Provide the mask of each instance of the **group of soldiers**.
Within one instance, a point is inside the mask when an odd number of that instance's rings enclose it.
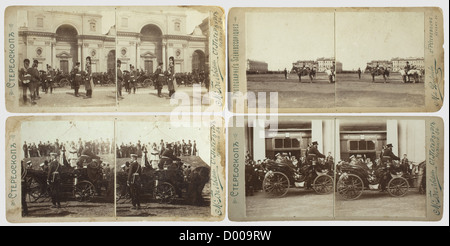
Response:
[[[129,66],[129,70],[121,70],[122,63],[121,60],[117,60],[117,95],[119,99],[123,99],[122,88],[125,87],[125,91],[129,94],[135,94],[138,87],[138,83],[142,83],[149,78],[153,82],[153,86],[157,91],[157,97],[163,97],[162,92],[163,87],[167,85],[169,99],[175,92],[177,87],[181,86],[183,84],[186,86],[191,85],[194,83],[204,84],[209,92],[209,73],[202,70],[195,69],[190,73],[175,72],[174,57],[170,57],[168,69],[164,71],[162,62],[159,63],[155,72],[151,73],[147,73],[142,69],[136,69],[131,63]]]
[[[30,98],[30,104],[37,104],[36,100],[40,99],[39,91],[41,87],[43,92],[52,94],[56,83],[64,77],[63,73],[58,69],[56,70],[47,64],[46,67],[47,71],[41,70],[40,72],[38,69],[39,64],[38,60],[34,60],[32,66],[30,67],[30,59],[24,59],[23,64],[24,65],[19,71],[19,82],[22,89],[22,96],[24,104],[28,104],[28,98]],[[74,96],[79,97],[80,96],[79,91],[81,85],[84,85],[86,92],[84,99],[92,98],[93,81],[91,63],[91,58],[87,56],[85,68],[83,71],[80,66],[80,62],[77,62],[67,77],[70,82],[71,87],[74,91]]]

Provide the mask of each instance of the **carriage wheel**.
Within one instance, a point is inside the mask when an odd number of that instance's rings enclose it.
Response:
[[[328,194],[332,192],[333,190],[333,179],[331,176],[327,175],[320,175],[315,178],[313,184],[313,189],[319,194]]]
[[[148,87],[153,85],[153,83],[151,79],[145,79],[142,84],[143,87]]]
[[[392,196],[396,197],[400,197],[404,196],[407,192],[409,188],[409,186],[408,182],[405,178],[401,177],[397,177],[390,180],[387,187],[388,193]]]
[[[127,187],[124,188],[127,190],[123,191],[123,185],[117,184],[116,191],[116,203],[123,204],[128,202],[131,201],[131,198],[129,193]]]
[[[64,87],[70,85],[70,81],[68,79],[64,78],[59,81],[59,85],[60,87]]]
[[[284,173],[278,172],[269,172],[265,177],[263,181],[263,189],[265,193],[275,197],[279,197],[284,196],[288,191],[289,186],[290,188],[290,183],[289,179]]]
[[[341,177],[338,182],[337,185],[337,192],[341,198],[345,199],[346,200],[354,200],[360,197],[363,192],[364,188],[364,184],[362,179],[358,176],[353,174],[348,174],[346,175]]]
[[[74,192],[74,196],[77,201],[91,201],[92,199],[95,195],[95,188],[93,184],[91,182],[87,181],[80,181],[75,187]]]
[[[159,183],[155,190],[155,198],[161,203],[169,204],[172,203],[176,195],[175,187],[171,184],[166,182]]]

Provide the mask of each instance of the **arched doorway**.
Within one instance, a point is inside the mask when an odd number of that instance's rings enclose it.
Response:
[[[116,66],[116,54],[115,50],[111,50],[108,52],[107,59],[107,73],[114,73]]]
[[[205,54],[204,52],[200,50],[195,50],[192,56],[192,71],[198,70],[199,71],[205,70],[206,69],[205,64]]]
[[[58,58],[57,64],[61,70],[65,72],[69,72],[78,60],[78,56],[77,37],[78,33],[76,29],[72,26],[67,24],[65,24],[58,27],[55,33],[56,35],[56,53],[58,54],[63,53],[68,55]]]
[[[155,69],[159,62],[163,62],[163,58],[162,39],[163,34],[160,28],[153,24],[148,24],[143,27],[140,32],[141,43],[140,46],[140,59],[139,69],[145,67],[145,71],[153,71],[154,69],[147,66],[154,66]],[[144,54],[152,54],[151,59]]]

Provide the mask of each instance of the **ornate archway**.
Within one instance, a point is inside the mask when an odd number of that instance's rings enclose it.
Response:
[[[78,39],[77,40],[78,33],[76,28],[71,25],[67,24],[63,24],[57,28],[55,34],[56,44],[55,46],[57,54],[66,54],[63,56],[57,57],[58,59],[57,63],[62,70],[70,70],[78,60],[78,43],[77,45]]]

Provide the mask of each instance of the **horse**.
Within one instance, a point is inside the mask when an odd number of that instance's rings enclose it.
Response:
[[[417,69],[413,68],[407,72],[403,69],[399,71],[402,77],[403,83],[412,83],[411,78],[413,78],[415,84],[421,81],[423,75],[423,71],[421,69]]]
[[[369,71],[372,76],[372,82],[375,82],[375,77],[378,76],[382,75],[384,80],[384,82],[385,84],[387,80],[387,76],[388,78],[390,73],[389,70],[386,68],[382,67],[374,68],[369,66],[365,69],[368,71]]]
[[[310,82],[311,84],[316,75],[316,71],[315,70],[308,67],[303,67],[305,68],[294,68],[299,78],[299,82],[301,82],[301,77],[304,76],[309,76],[310,80]]]

